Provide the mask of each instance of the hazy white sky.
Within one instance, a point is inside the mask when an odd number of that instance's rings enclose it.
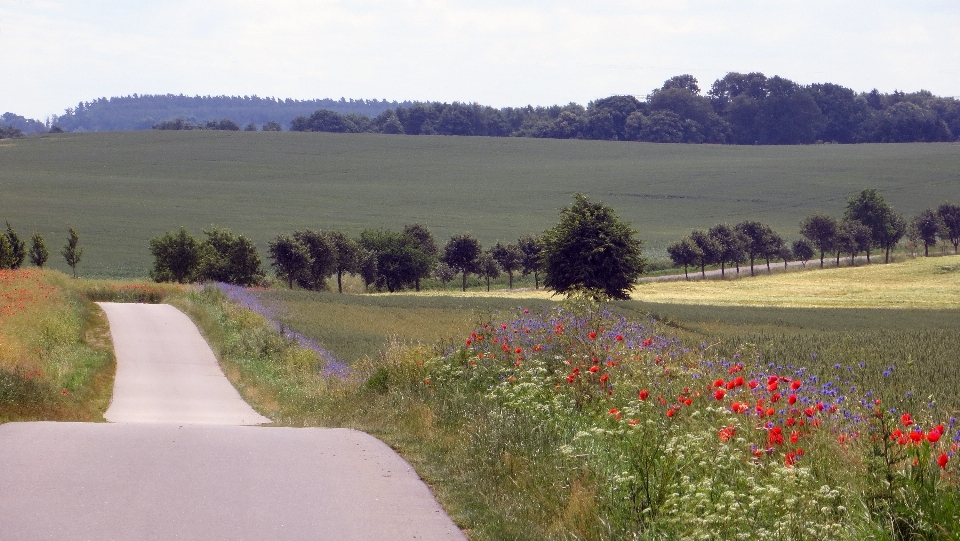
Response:
[[[39,119],[82,101],[127,94],[251,95],[299,98],[373,98],[478,102],[496,106],[545,105],[587,101],[614,94],[645,95],[671,76],[690,72],[704,89],[728,71],[759,71],[803,83],[834,82],[860,91],[927,90],[943,96],[960,96],[960,0],[855,0],[703,0],[554,0],[462,0],[0,0],[0,109]]]

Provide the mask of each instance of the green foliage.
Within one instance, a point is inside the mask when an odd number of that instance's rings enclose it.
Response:
[[[726,264],[736,265],[739,272],[739,264],[745,260],[745,256],[747,241],[744,236],[735,229],[725,224],[719,224],[710,228],[707,234],[713,239],[714,245],[718,248],[716,249],[714,262],[721,264],[721,275],[725,275],[725,268]]]
[[[820,251],[820,263],[821,269],[824,265],[824,254],[833,250],[839,224],[834,218],[820,213],[816,213],[806,218],[800,225],[800,233],[815,247]]]
[[[79,245],[79,236],[76,230],[72,226],[69,230],[69,235],[67,243],[61,251],[61,254],[64,258],[68,266],[72,269],[74,278],[77,278],[76,267],[81,261],[83,250]]]
[[[810,242],[804,239],[798,239],[792,243],[791,249],[795,258],[804,263],[814,256],[814,250]]]
[[[938,237],[942,236],[946,227],[939,214],[935,211],[928,208],[923,211],[912,219],[911,226],[916,230],[919,240],[923,242],[924,246],[924,255],[929,257],[929,246],[936,245]]]
[[[642,272],[645,263],[641,255],[641,241],[635,238],[636,232],[618,217],[612,208],[602,203],[591,203],[587,197],[577,193],[574,197],[574,204],[561,210],[560,222],[553,228],[544,233],[542,242],[545,273],[544,285],[557,293],[568,295],[582,293],[594,298],[626,299],[636,280]]]
[[[310,255],[306,247],[295,238],[285,235],[278,235],[276,239],[269,242],[268,249],[268,257],[273,260],[272,264],[279,279],[287,281],[289,289],[293,289],[293,281],[309,267]]]
[[[518,245],[514,244],[506,245],[498,241],[490,250],[491,256],[503,271],[507,273],[509,277],[509,288],[513,290],[513,276],[515,272],[520,271],[524,268],[524,260],[525,254]]]
[[[433,258],[424,249],[423,243],[414,236],[386,229],[375,230],[367,229],[360,233],[359,245],[372,255],[361,266],[360,271],[368,285],[372,283],[380,290],[385,289],[390,292],[395,292],[418,284],[421,279],[430,275]]]
[[[199,248],[201,256],[198,278],[204,280],[223,282],[236,285],[249,286],[259,285],[263,280],[265,275],[261,267],[261,261],[256,246],[246,237],[236,235],[228,229],[214,227],[210,230],[203,233],[208,236]]]
[[[875,189],[866,189],[848,201],[845,218],[857,220],[870,229],[872,238],[872,245],[882,248],[886,253],[885,261],[889,263],[889,252],[900,240],[906,232],[906,223],[902,217],[894,212],[892,208]],[[870,253],[868,248],[867,254],[869,262]]]
[[[342,277],[345,273],[356,274],[360,271],[360,267],[362,260],[362,250],[359,244],[344,233],[340,231],[325,231],[324,234],[328,243],[332,249],[334,257],[334,270],[337,276],[338,292],[343,293]]]
[[[43,236],[39,233],[34,233],[31,239],[30,259],[33,264],[41,269],[45,265],[49,257],[49,252],[45,245]]]
[[[11,248],[10,259],[10,264],[8,268],[15,269],[21,267],[26,257],[26,247],[24,242],[13,229],[9,221],[6,222],[7,229],[6,234]]]
[[[520,236],[517,246],[523,255],[522,262],[522,275],[526,276],[532,273],[535,281],[535,289],[539,289],[539,275],[543,268],[543,264],[541,256],[542,250],[542,242],[539,236],[529,235]]]
[[[481,253],[478,259],[477,266],[477,274],[486,281],[486,286],[488,293],[490,290],[490,280],[499,277],[502,270],[497,260],[490,251]]]
[[[307,265],[295,277],[297,284],[304,288],[319,291],[327,289],[326,278],[336,272],[336,249],[324,234],[311,230],[294,231],[293,238],[306,249],[308,256]]]
[[[937,212],[944,225],[943,236],[953,244],[955,253],[958,253],[958,245],[960,245],[960,205],[944,203],[938,207]]]
[[[13,249],[7,236],[0,234],[0,269],[9,269],[12,267],[14,260]]]
[[[169,232],[160,237],[156,237],[150,241],[150,250],[155,259],[154,266],[150,273],[150,278],[157,282],[171,282],[183,283],[195,281],[201,261],[200,243],[182,227],[177,233]]]
[[[443,262],[456,271],[462,274],[462,291],[466,291],[467,274],[471,273],[479,273],[480,269],[479,260],[482,253],[482,248],[479,241],[469,234],[454,235],[445,246],[442,258]]]
[[[685,278],[689,278],[688,273],[688,266],[693,265],[697,265],[703,258],[703,252],[699,246],[692,240],[689,237],[669,246],[667,250],[674,265],[684,267]]]

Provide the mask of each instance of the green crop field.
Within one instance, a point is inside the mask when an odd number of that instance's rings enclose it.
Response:
[[[366,227],[397,227],[417,221],[430,227],[440,242],[455,233],[472,232],[485,243],[546,229],[556,222],[558,208],[568,204],[572,193],[580,191],[610,204],[638,229],[651,257],[664,257],[664,247],[693,229],[750,218],[770,223],[787,238],[795,238],[799,219],[817,210],[839,215],[848,197],[869,186],[878,189],[897,210],[908,215],[946,200],[960,201],[960,144],[840,145],[765,147],[642,144],[597,141],[391,136],[360,134],[193,132],[154,131],[48,135],[0,142],[0,220],[9,220],[23,237],[39,230],[48,238],[55,268],[65,268],[57,252],[65,239],[68,225],[78,228],[85,251],[79,271],[86,276],[117,277],[145,276],[150,264],[148,239],[183,225],[197,234],[214,223],[251,237],[262,249],[276,233],[302,228],[333,228],[355,233]]]

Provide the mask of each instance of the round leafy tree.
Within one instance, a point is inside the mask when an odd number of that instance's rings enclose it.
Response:
[[[627,299],[635,281],[643,271],[645,262],[641,255],[642,242],[635,237],[636,232],[618,217],[612,208],[602,203],[592,203],[582,194],[576,194],[574,204],[561,210],[560,222],[553,228],[545,232],[542,239],[542,258],[545,269],[544,283],[546,287],[562,294],[584,294],[598,300],[605,299]]]

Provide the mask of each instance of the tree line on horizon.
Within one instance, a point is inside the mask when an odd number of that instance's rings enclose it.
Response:
[[[881,93],[877,90],[859,93],[835,83],[800,84],[779,76],[731,72],[702,90],[697,79],[689,74],[672,77],[642,100],[630,95],[615,95],[589,102],[586,107],[579,104],[495,108],[474,103],[390,102],[383,100],[282,100],[252,96],[135,95],[83,102],[42,122],[7,113],[0,118],[0,125],[27,134],[48,131],[54,127],[68,131],[144,130],[162,126],[166,129],[223,129],[207,125],[227,123],[251,130],[272,122],[296,131],[306,131],[424,135],[452,135],[641,141],[666,143],[781,144],[956,141],[960,136],[960,99],[934,96],[930,91]]]
[[[643,100],[624,94],[591,101],[586,107],[575,103],[547,107],[495,108],[478,104],[425,102],[389,109],[373,118],[359,114],[343,114],[323,109],[293,119],[292,131],[426,135],[445,135],[641,141],[645,142],[785,145],[789,144],[891,142],[940,142],[960,139],[960,99],[936,97],[929,91],[881,93],[875,89],[865,94],[831,83],[802,85],[781,77],[731,72],[716,81],[703,93],[696,78],[690,75],[673,76]]]
[[[906,236],[914,246],[924,245],[924,256],[929,256],[929,248],[937,244],[938,239],[952,245],[956,254],[960,245],[960,205],[943,203],[936,209],[928,208],[908,220],[894,210],[875,189],[866,189],[848,201],[843,217],[839,220],[823,213],[816,213],[805,218],[800,225],[801,238],[788,245],[783,238],[769,226],[752,220],[746,220],[735,225],[719,224],[705,230],[693,230],[690,235],[668,247],[667,251],[674,265],[683,267],[685,277],[689,279],[688,267],[699,267],[703,277],[707,266],[720,266],[721,275],[725,275],[726,267],[735,267],[739,275],[740,266],[749,262],[751,276],[755,275],[755,261],[763,259],[769,272],[771,260],[781,260],[785,267],[792,261],[806,262],[814,258],[818,251],[821,269],[828,253],[836,258],[836,266],[840,267],[841,255],[848,254],[852,265],[859,254],[865,253],[869,264],[873,248],[884,250],[884,262],[889,262],[890,251]]]

